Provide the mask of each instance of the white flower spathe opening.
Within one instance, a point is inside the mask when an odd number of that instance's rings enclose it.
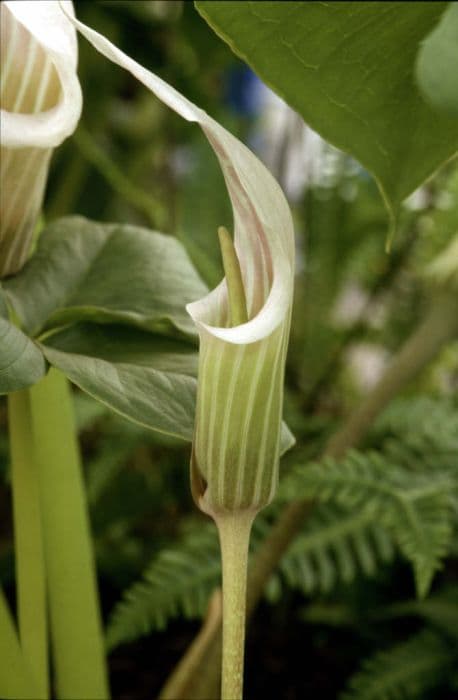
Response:
[[[6,1],[1,3],[1,48],[2,69],[1,73],[0,130],[2,146],[10,148],[38,147],[43,148],[55,148],[75,130],[82,108],[82,94],[76,72],[77,62],[77,46],[75,30],[56,1],[20,1]],[[65,4],[66,12],[73,13],[73,5],[68,0]]]
[[[0,278],[14,273],[21,269],[27,258],[35,225],[41,207],[52,150],[75,130],[82,110],[82,95],[76,72],[77,60],[76,31],[56,1],[21,1],[1,2],[0,9],[1,50],[0,113],[1,176],[0,201],[1,222],[0,227]],[[66,11],[73,13],[72,2],[65,2]]]

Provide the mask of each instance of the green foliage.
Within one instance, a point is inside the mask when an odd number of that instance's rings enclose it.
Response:
[[[458,46],[456,38],[458,34],[458,6],[456,2],[451,2],[443,14],[438,24],[426,38],[419,52],[416,68],[419,86],[425,98],[439,111],[452,116],[458,116],[458,92],[456,80],[456,76],[458,69]]]
[[[0,288],[0,395],[25,388],[37,382],[46,373],[46,362],[39,348],[15,325],[10,321],[6,298],[1,285]]]
[[[101,323],[123,323],[146,330],[167,335],[176,335],[177,331],[195,337],[195,328],[185,309],[186,304],[203,296],[208,290],[198,276],[181,245],[175,238],[142,228],[116,224],[102,224],[79,217],[68,217],[51,224],[41,234],[35,254],[22,272],[4,283],[6,295],[24,330],[35,336],[65,324],[88,320]],[[135,270],[135,279],[128,279],[131,270]]]
[[[422,617],[425,621],[452,637],[458,638],[458,588],[449,586],[443,588],[440,592],[424,600],[418,600],[392,605],[392,611],[400,613],[404,615],[416,615]]]
[[[7,320],[0,317],[0,394],[5,394],[11,391],[16,391],[32,385],[41,379],[46,371],[46,362],[42,353],[35,343],[19,329]]]
[[[368,613],[368,621],[379,623],[386,621],[395,621],[401,618],[415,618],[420,619],[439,632],[453,638],[458,638],[458,590],[453,586],[444,584],[437,591],[425,599],[412,599],[396,601],[380,607],[376,606]],[[348,608],[342,605],[341,618],[354,623],[355,619]]]
[[[220,570],[218,540],[214,525],[206,524],[200,526],[199,531],[194,531],[174,547],[166,548],[157,555],[145,572],[141,583],[134,584],[125,595],[123,600],[116,608],[111,617],[107,635],[108,647],[112,648],[122,642],[133,640],[148,633],[153,629],[163,629],[169,620],[180,615],[187,617],[198,617],[204,613],[210,592],[218,581]]]
[[[42,231],[36,252],[21,273],[4,283],[6,297],[21,325],[32,336],[41,335],[39,346],[6,320],[0,318],[5,338],[1,346],[2,391],[17,389],[34,383],[45,373],[46,359],[86,392],[125,417],[156,430],[190,440],[193,431],[197,365],[194,327],[185,310],[186,303],[202,295],[206,290],[178,240],[139,227],[98,224],[79,217],[70,217],[56,222]],[[135,283],[129,282],[125,273],[135,269]]]
[[[458,659],[457,649],[450,646],[448,640],[432,631],[426,630],[387,650],[379,652],[364,662],[362,670],[351,678],[347,691],[340,696],[341,700],[419,700],[427,691],[440,685],[444,678]]]
[[[381,566],[393,561],[395,550],[394,543],[387,529],[378,523],[375,511],[371,506],[353,510],[347,510],[335,504],[327,503],[317,505],[302,531],[283,557],[279,566],[280,579],[289,587],[301,590],[304,594],[328,593],[340,583],[349,584],[353,582],[357,575],[374,576]],[[279,599],[280,590],[273,589],[273,600]]]
[[[173,546],[163,549],[155,556],[143,575],[141,582],[136,583],[125,592],[122,601],[117,604],[111,616],[107,636],[110,648],[167,626],[171,620],[180,615],[190,618],[202,617],[212,590],[220,585],[220,563],[217,533],[213,525],[200,523]],[[394,546],[387,530],[375,522],[374,513],[369,508],[358,512],[347,512],[340,507],[323,504],[318,507],[298,537],[281,560],[278,571],[269,582],[267,596],[271,602],[277,602],[286,586],[310,594],[329,591],[340,583],[351,583],[358,573],[373,577],[379,566],[393,560]],[[261,514],[255,522],[251,547],[254,552],[271,529],[271,515]]]
[[[374,442],[382,443],[383,453],[393,462],[415,471],[421,470],[425,473],[427,469],[442,472],[447,471],[456,472],[458,449],[458,407],[452,399],[443,399],[439,400],[424,396],[416,398],[399,398],[393,402],[376,422],[373,430]]]
[[[192,439],[196,388],[196,354],[193,347],[186,343],[170,340],[126,326],[76,324],[48,338],[41,346],[48,361],[63,372],[74,383],[89,394],[124,417],[146,427],[187,440]]]
[[[436,23],[446,6],[443,2],[427,3],[289,3],[287,9],[282,3],[262,2],[203,2],[195,2],[199,11],[212,27],[248,64],[316,130],[327,140],[356,157],[376,178],[392,212],[396,212],[401,201],[457,151],[458,129],[456,122],[437,113],[424,102],[413,80],[414,63],[420,42]]]
[[[398,549],[414,566],[419,593],[424,595],[432,577],[449,550],[454,511],[450,508],[452,480],[456,473],[456,419],[453,402],[425,397],[397,399],[376,424],[372,440],[383,443],[383,455],[373,452],[351,452],[343,462],[327,461],[293,469],[282,480],[277,502],[255,520],[252,544],[254,552],[268,535],[282,504],[292,498],[304,497],[318,499],[314,509],[297,538],[284,555],[266,590],[266,596],[273,603],[279,601],[285,589],[292,588],[310,597],[320,593],[328,594],[340,587],[353,585],[358,578],[375,577],[393,560]],[[220,584],[220,564],[216,531],[213,526],[199,523],[173,545],[158,552],[145,570],[141,582],[133,584],[115,607],[108,629],[108,640],[111,648],[167,626],[170,621],[180,615],[191,618],[202,616],[212,590]],[[442,599],[435,603],[428,599],[400,608],[401,613],[420,615],[431,621],[449,616],[455,601]],[[428,473],[431,454],[436,456],[436,468]],[[114,460],[108,462],[109,469],[118,463]],[[392,455],[400,456],[398,461],[393,461]]]
[[[337,461],[329,458],[320,463],[297,467],[285,480],[280,490],[280,496],[294,498],[300,497],[334,502],[349,510],[358,510],[364,506],[373,508],[374,516],[392,532],[401,550],[413,565],[418,594],[423,597],[428,591],[434,572],[439,568],[449,546],[452,528],[451,515],[450,489],[453,484],[448,475],[437,472],[433,475],[426,473],[414,475],[409,471],[394,464],[374,451],[366,453],[351,451],[345,459]]]

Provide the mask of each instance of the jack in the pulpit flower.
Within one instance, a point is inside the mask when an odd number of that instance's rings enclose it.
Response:
[[[29,1],[2,2],[0,6],[1,46],[0,152],[1,160],[0,203],[0,278],[16,273],[24,264],[29,254],[32,237],[42,203],[50,159],[53,149],[62,143],[75,129],[81,113],[82,99],[77,73],[77,43],[75,29],[62,11],[58,2],[33,0]],[[64,2],[66,12],[73,13],[72,2]]]
[[[191,472],[194,497],[201,509],[216,517],[227,512],[248,511],[255,513],[272,500],[276,489],[281,440],[284,370],[293,294],[294,256],[294,238],[291,214],[285,198],[277,182],[250,150],[203,111],[165,82],[130,58],[101,35],[76,20],[72,20],[84,36],[106,57],[126,69],[167,105],[185,119],[201,126],[220,163],[233,207],[234,244],[227,232],[220,232],[226,276],[211,293],[186,307],[198,328],[200,345],[197,401]]]

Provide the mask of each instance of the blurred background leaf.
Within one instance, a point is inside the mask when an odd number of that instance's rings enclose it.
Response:
[[[357,158],[376,178],[392,218],[397,219],[400,202],[425,180],[443,163],[455,155],[458,147],[458,126],[455,120],[434,112],[420,97],[413,78],[413,68],[419,43],[434,26],[448,5],[442,2],[428,3],[314,3],[292,2],[287,5],[269,2],[250,2],[238,3],[204,0],[195,3],[198,10],[214,29],[256,72],[278,94],[327,140]],[[444,23],[440,42],[446,51],[453,47],[453,9]],[[447,75],[452,81],[453,67],[448,65]]]

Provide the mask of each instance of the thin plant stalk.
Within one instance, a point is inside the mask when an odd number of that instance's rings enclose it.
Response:
[[[14,530],[16,564],[17,604],[20,642],[23,654],[29,664],[36,683],[36,699],[40,700],[49,698],[47,622],[45,570],[39,486],[39,478],[34,457],[34,442],[29,391],[27,389],[8,394],[8,411],[11,457]]]
[[[33,429],[37,438],[35,442],[35,457],[40,473],[45,556],[48,584],[51,635],[57,696],[61,700],[88,698],[92,700],[104,700],[109,696],[103,638],[91,538],[70,388],[65,375],[52,368],[46,377],[30,389]]]
[[[219,534],[222,563],[223,601],[222,611],[223,617],[223,640],[221,700],[240,700],[243,696],[244,651],[246,616],[247,567],[250,532],[254,517],[253,511],[244,511],[219,515],[215,518]]]

